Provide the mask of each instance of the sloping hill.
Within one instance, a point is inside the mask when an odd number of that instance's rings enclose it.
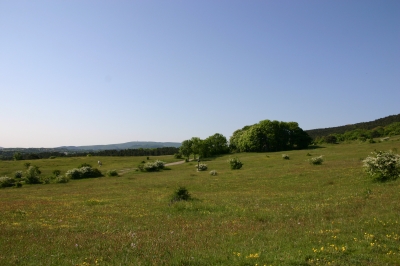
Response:
[[[400,114],[396,114],[398,115],[393,115],[378,119],[368,122],[364,122],[337,127],[325,128],[309,130],[304,130],[313,138],[327,136],[331,134],[342,134],[346,132],[347,131],[358,129],[365,129],[369,130],[380,126],[382,127],[386,126],[395,122],[400,122]]]

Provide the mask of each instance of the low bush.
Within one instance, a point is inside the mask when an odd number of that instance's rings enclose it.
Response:
[[[142,171],[153,172],[158,171],[165,168],[165,162],[158,160],[154,161],[156,162],[149,162],[142,164],[141,164],[137,167]]]
[[[83,163],[79,165],[78,166],[77,168],[87,167],[91,167],[93,166],[87,163]]]
[[[28,170],[26,171],[26,175],[25,177],[26,183],[31,184],[38,184],[42,183],[40,177],[41,172],[39,169],[39,167],[34,165],[35,166],[29,166]]]
[[[15,186],[16,182],[17,181],[13,178],[8,177],[6,176],[2,176],[4,177],[0,177],[0,187],[2,188],[7,187],[11,187]]]
[[[196,167],[198,171],[203,171],[207,170],[207,166],[208,165],[204,164],[201,163],[195,166]]]
[[[107,176],[111,176],[109,177],[114,176],[118,176],[118,174],[117,170],[113,169],[115,170],[110,170],[107,172]]]
[[[71,169],[67,171],[65,175],[67,178],[74,179],[94,178],[103,176],[101,172],[101,171],[96,168],[92,168],[88,166],[83,166],[85,167]]]
[[[58,183],[68,183],[70,180],[70,178],[65,175],[59,175],[58,177],[57,175],[55,182]]]
[[[175,159],[182,159],[182,154],[178,153],[175,153],[174,156]]]
[[[55,159],[57,157],[55,156],[50,156],[49,159]]]
[[[217,175],[217,171],[215,170],[211,170],[209,173],[210,175],[215,176]]]
[[[23,174],[23,171],[16,171],[14,174],[14,178],[18,179],[22,178]]]
[[[321,165],[324,160],[322,154],[321,156],[315,157],[314,157],[309,160],[310,164],[317,165]]]
[[[397,179],[400,175],[400,155],[396,154],[391,151],[380,151],[376,152],[372,152],[373,156],[368,156],[363,162],[363,167],[366,172],[373,178],[373,180],[382,182],[384,181]]]
[[[180,201],[186,201],[191,199],[191,196],[188,191],[185,187],[180,187],[176,190],[175,190],[171,198],[171,202]]]
[[[291,159],[288,157],[290,156],[286,154],[282,154],[282,158],[286,160],[287,160]]]
[[[243,166],[243,163],[236,157],[234,158],[232,158],[228,160],[228,161],[230,165],[230,167],[232,170],[239,169]]]
[[[58,177],[61,173],[61,171],[59,170],[53,170],[53,172],[52,172],[55,177]]]
[[[159,169],[163,169],[165,166],[165,162],[158,160],[157,159],[154,163],[158,168]]]
[[[24,162],[24,167],[27,169],[30,167],[31,163],[27,162],[25,164]]]

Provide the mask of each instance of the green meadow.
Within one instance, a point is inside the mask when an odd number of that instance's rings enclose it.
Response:
[[[73,180],[64,184],[24,185],[20,188],[0,188],[0,265],[400,265],[400,180],[382,183],[373,182],[362,169],[362,160],[375,150],[400,150],[400,137],[396,136],[380,143],[353,142],[334,144],[302,150],[268,153],[240,153],[203,160],[208,167],[208,171],[196,172],[197,161],[170,166],[160,172],[141,172],[134,169],[147,157],[100,157],[62,158],[28,161],[33,165],[39,166],[43,176],[50,176],[53,170],[58,169],[63,173],[83,163],[89,163],[96,167],[99,159],[104,165],[99,169],[104,173],[115,168],[120,176]],[[0,161],[0,176],[12,176],[16,170],[24,170],[24,161]],[[171,202],[171,195],[180,186],[186,187],[193,199],[188,201]],[[241,170],[231,170],[226,160],[237,156],[244,164]],[[149,161],[159,159],[168,163],[178,161],[171,156],[152,156]],[[320,165],[311,165],[308,160],[323,154],[324,162]],[[208,173],[214,169],[218,173],[215,177]],[[283,159],[281,154],[288,154],[289,160]]]

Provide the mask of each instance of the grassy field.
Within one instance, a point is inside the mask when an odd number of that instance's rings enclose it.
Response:
[[[30,162],[39,166],[44,175],[50,175],[55,168],[63,172],[85,162],[95,166],[98,159],[103,162],[102,173],[115,168],[122,174],[118,177],[106,177],[71,181],[65,184],[25,185],[21,188],[0,189],[0,265],[400,265],[400,180],[383,183],[373,183],[363,171],[361,160],[375,150],[400,150],[400,137],[393,137],[388,141],[373,144],[356,142],[325,146],[307,150],[266,153],[245,153],[237,155],[244,164],[241,170],[229,170],[228,155],[202,162],[208,164],[208,171],[197,173],[194,162],[171,166],[169,170],[151,173],[138,172],[132,169],[146,157],[94,157],[36,160]],[[23,161],[0,161],[0,175],[12,176],[16,170],[23,170]],[[180,186],[185,186],[194,198],[190,201],[170,203],[170,195]],[[325,160],[322,165],[310,165],[308,159],[321,155]],[[170,162],[176,161],[173,157],[150,157]],[[209,175],[209,170],[217,170],[218,176]],[[290,160],[282,160],[282,154],[289,154]]]

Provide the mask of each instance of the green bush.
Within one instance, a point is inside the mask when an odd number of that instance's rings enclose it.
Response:
[[[6,176],[2,176],[4,177],[0,177],[0,187],[2,188],[7,187],[11,187],[15,186],[16,182],[17,181],[13,178],[8,177]]]
[[[315,157],[314,157],[309,160],[310,164],[317,165],[321,165],[324,160],[322,154],[321,156]]]
[[[158,171],[165,168],[165,162],[158,160],[154,161],[156,162],[149,162],[142,164],[144,163],[138,165],[139,170],[143,171],[152,172]]]
[[[24,167],[27,169],[30,167],[31,163],[27,162],[25,164],[24,162]]]
[[[180,201],[187,201],[191,199],[191,196],[188,191],[185,187],[180,187],[176,190],[175,190],[172,196],[171,202]]]
[[[58,177],[61,173],[61,171],[59,170],[53,170],[53,172],[52,172],[55,177]]]
[[[152,162],[147,162],[149,163],[145,163],[143,167],[144,170],[150,172],[159,171],[159,169],[157,165],[158,164],[156,164]]]
[[[234,158],[232,158],[228,160],[229,164],[230,164],[230,168],[233,170],[236,169],[240,169],[243,165],[243,163],[236,157]]]
[[[70,178],[65,175],[59,175],[58,177],[57,175],[55,182],[58,183],[68,183],[70,180]]]
[[[115,170],[110,170],[107,172],[107,176],[111,176],[110,177],[114,176],[118,176],[118,174],[117,170],[113,169]]]
[[[368,156],[363,162],[363,167],[366,172],[376,181],[380,181],[381,182],[389,180],[393,180],[397,179],[400,175],[400,155],[396,154],[391,151],[379,151],[377,152],[372,152],[373,156]]]
[[[96,168],[92,168],[88,166],[83,166],[85,167],[71,169],[66,172],[65,176],[71,179],[77,179],[92,178],[101,177],[102,175],[102,173]]]
[[[87,163],[83,163],[79,165],[78,166],[77,168],[87,167],[91,167],[93,166]]]
[[[55,159],[57,157],[55,156],[50,156],[49,159]]]
[[[290,156],[286,154],[282,154],[282,158],[286,160],[287,160],[291,159],[288,157]]]
[[[154,163],[158,168],[159,169],[164,169],[165,165],[165,162],[158,160],[157,159]]]
[[[34,165],[35,166],[29,166],[28,170],[26,171],[26,175],[25,177],[26,183],[33,184],[38,184],[42,183],[40,179],[40,176],[41,172],[39,169],[39,167]]]
[[[204,164],[201,163],[195,166],[196,167],[198,171],[203,171],[207,170],[207,166],[208,165]]]
[[[182,154],[178,153],[175,153],[174,156],[175,159],[182,159]]]
[[[16,171],[14,174],[14,178],[18,179],[22,178],[23,174],[23,171]]]

